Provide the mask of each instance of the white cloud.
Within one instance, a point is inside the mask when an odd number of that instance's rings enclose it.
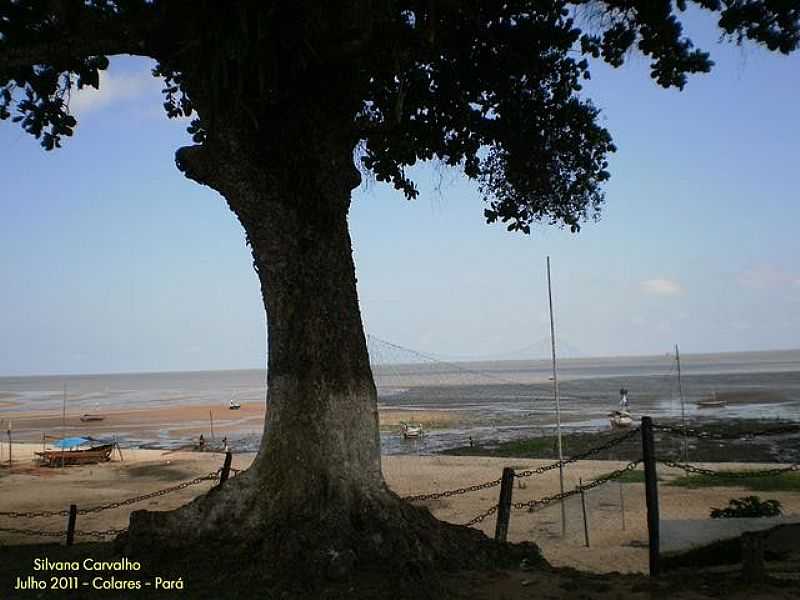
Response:
[[[658,295],[677,295],[683,292],[683,288],[677,281],[661,278],[655,278],[642,281],[640,285],[641,289],[646,293]]]
[[[741,272],[737,275],[737,281],[741,287],[760,290],[793,288],[800,289],[800,276],[773,265],[760,265]]]
[[[155,78],[147,72],[111,75],[108,71],[100,71],[100,90],[88,87],[78,90],[74,87],[69,102],[70,112],[79,118],[91,112],[99,110],[111,105],[145,96],[160,98],[161,80]]]

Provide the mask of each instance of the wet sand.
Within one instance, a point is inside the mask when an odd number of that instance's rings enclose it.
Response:
[[[104,421],[82,422],[79,414],[67,413],[64,428],[60,412],[47,411],[3,412],[0,428],[4,433],[11,419],[13,439],[19,441],[41,441],[43,434],[56,437],[83,435],[98,437],[116,436],[133,440],[183,440],[196,438],[202,433],[206,439],[211,439],[212,418],[215,437],[248,434],[262,434],[265,415],[265,407],[263,402],[242,403],[239,410],[231,410],[225,405],[175,405],[142,409],[103,411]],[[427,430],[456,425],[462,418],[458,412],[430,410],[406,410],[381,407],[379,413],[381,430],[397,430],[401,422],[420,422]]]
[[[149,450],[143,449],[123,450],[123,460],[116,459],[108,463],[56,469],[36,466],[32,460],[38,444],[16,444],[14,468],[0,468],[0,511],[60,510],[75,502],[79,507],[93,506],[151,492],[216,471],[223,463],[222,453]],[[509,534],[510,541],[536,541],[553,565],[575,567],[596,572],[645,572],[648,564],[644,487],[641,483],[620,484],[612,482],[587,493],[591,548],[585,547],[582,513],[578,496],[566,502],[567,536],[561,537],[560,505],[554,505],[534,513],[517,509],[512,511]],[[506,465],[520,470],[535,467],[550,461],[480,457],[432,456],[392,456],[383,458],[385,477],[390,487],[401,496],[453,489],[498,478]],[[687,489],[665,485],[666,481],[681,474],[669,469],[659,470],[663,481],[659,489],[662,519],[707,519],[711,507],[725,506],[729,498],[753,494],[738,488]],[[204,482],[167,495],[152,498],[138,504],[78,517],[78,530],[98,530],[126,527],[131,509],[166,510],[180,506],[211,488],[212,482]],[[438,519],[462,524],[496,504],[500,488],[495,487],[424,503]],[[520,479],[512,494],[515,503],[555,494],[559,489],[557,469],[535,477]],[[565,468],[565,489],[573,489],[579,480],[588,481],[626,464],[614,461],[585,461]],[[64,518],[12,519],[0,516],[0,527],[30,528],[63,531]],[[800,493],[770,492],[766,495],[782,502],[786,514],[800,513]],[[32,536],[0,532],[0,544],[30,543],[46,541]],[[253,461],[254,454],[234,454],[233,468],[244,469]],[[495,519],[493,515],[475,526],[489,535],[494,535]],[[727,463],[718,468],[735,469],[744,465]],[[625,527],[622,523],[622,501],[624,505]]]

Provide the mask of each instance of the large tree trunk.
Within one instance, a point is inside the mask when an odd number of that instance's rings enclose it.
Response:
[[[220,190],[245,229],[261,284],[268,324],[268,408],[261,448],[251,469],[177,511],[163,513],[133,512],[126,542],[128,553],[163,551],[209,541],[248,556],[266,556],[274,570],[342,575],[355,565],[378,565],[391,570],[410,565],[469,566],[485,560],[497,550],[480,532],[438,522],[427,510],[404,503],[385,486],[381,471],[377,400],[357,301],[356,282],[347,219],[351,190],[360,182],[349,144],[315,143],[316,158],[301,171],[256,165],[232,143],[224,154],[196,146],[179,150],[177,162],[189,177]]]

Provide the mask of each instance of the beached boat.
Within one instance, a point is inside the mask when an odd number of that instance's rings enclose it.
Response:
[[[609,421],[613,429],[614,428],[618,428],[623,429],[632,427],[634,423],[632,415],[626,411],[614,411],[609,414]]]
[[[629,410],[629,405],[627,397],[628,390],[623,387],[620,391],[620,401],[619,408],[609,413],[609,421],[612,428],[621,429],[631,428],[634,424],[633,417]]]
[[[232,398],[229,402],[229,410],[238,410],[241,408],[241,404]]]
[[[80,417],[80,422],[97,422],[102,421],[106,418],[104,416],[97,414],[85,414]]]
[[[115,443],[95,439],[88,437],[65,438],[57,441],[52,445],[57,449],[45,450],[35,453],[45,466],[54,466],[88,464],[93,464],[110,460]]]
[[[697,408],[717,408],[726,406],[727,402],[724,398],[719,398],[715,391],[711,397],[707,397],[696,401]]]
[[[411,423],[401,423],[401,433],[404,439],[417,438],[423,435],[423,426],[419,423],[415,424]]]

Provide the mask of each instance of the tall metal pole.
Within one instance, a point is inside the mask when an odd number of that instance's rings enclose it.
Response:
[[[66,436],[66,409],[67,387],[66,383],[64,383],[63,388],[62,415],[62,441],[61,464],[63,469],[65,465],[65,454],[64,441],[63,441]]]
[[[550,269],[550,257],[547,255],[547,273],[551,336],[552,366],[557,426],[557,441],[559,465],[559,473],[560,493],[564,494],[563,457],[559,388],[557,375],[554,321]],[[562,498],[561,505],[562,537],[566,534],[566,515],[564,502]]]
[[[684,397],[682,389],[680,358],[678,345],[676,344],[675,348],[676,356],[679,391],[681,406],[681,411],[683,435],[683,442],[682,446],[684,463],[688,460],[687,434],[686,427],[686,421]]]

